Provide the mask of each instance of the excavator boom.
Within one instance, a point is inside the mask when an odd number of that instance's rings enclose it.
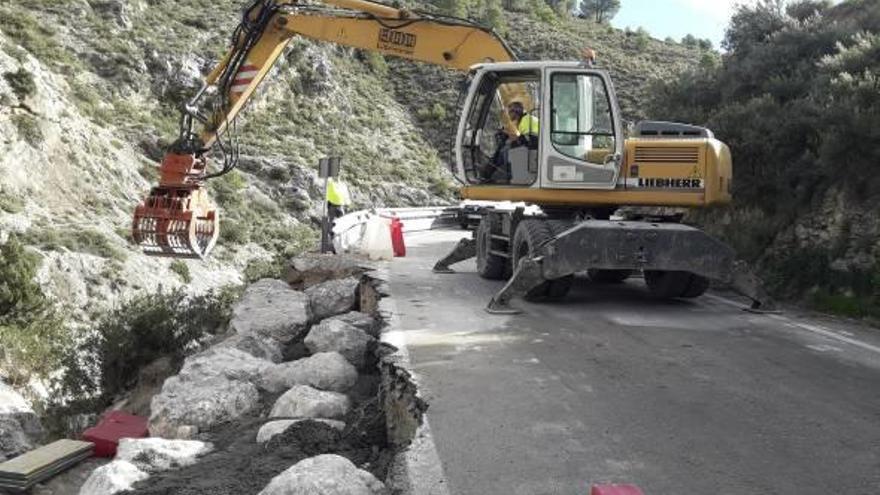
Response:
[[[244,12],[242,21],[234,32],[230,50],[205,79],[202,89],[184,106],[179,137],[167,152],[161,164],[159,184],[135,210],[132,229],[133,239],[150,255],[191,258],[204,258],[214,246],[219,234],[219,215],[216,207],[207,196],[205,181],[231,171],[237,164],[237,152],[231,139],[225,139],[239,114],[256,91],[294,36],[329,42],[411,60],[434,64],[457,70],[466,70],[476,63],[515,61],[514,53],[499,36],[489,29],[466,20],[397,8],[365,0],[329,0],[319,4],[303,4],[290,0],[255,0]],[[219,170],[210,173],[207,154],[217,147],[224,158]],[[501,94],[504,101],[528,95]],[[504,124],[511,130],[515,125],[509,121]]]

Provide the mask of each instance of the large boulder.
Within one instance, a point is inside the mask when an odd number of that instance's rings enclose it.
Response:
[[[220,376],[232,380],[248,381],[257,384],[265,371],[274,364],[270,361],[259,358],[235,348],[223,346],[215,346],[186,359],[178,375],[187,380],[196,380],[209,377]]]
[[[261,491],[258,495],[385,495],[389,493],[384,484],[368,472],[357,468],[352,462],[345,458],[334,454],[325,454],[302,460],[271,480],[268,486]]]
[[[212,444],[193,440],[171,440],[160,438],[152,438],[130,439],[125,438],[120,440],[117,453],[116,460],[128,461],[144,471],[150,473],[154,473],[191,465],[196,463],[198,458],[213,450]]]
[[[328,318],[328,320],[335,321],[335,320],[342,321],[358,328],[374,338],[379,338],[380,332],[380,323],[377,319],[370,315],[359,311],[352,311],[347,313],[342,314]]]
[[[295,385],[308,385],[318,389],[340,392],[350,389],[357,382],[358,374],[354,366],[340,354],[335,352],[321,352],[309,357],[286,363],[278,364],[267,369],[263,375],[261,385],[265,390],[275,393],[286,390]]]
[[[305,345],[312,353],[325,352],[337,352],[358,368],[363,368],[367,360],[367,352],[375,339],[360,329],[341,320],[326,320],[312,327],[304,341]]]
[[[152,474],[195,464],[200,456],[210,452],[213,448],[211,444],[198,441],[176,440],[168,440],[160,438],[145,438],[143,439],[120,439],[116,460],[94,470],[79,491],[79,495],[110,495],[121,492],[132,490],[135,484],[145,480]]]
[[[122,460],[117,460],[95,469],[79,491],[79,495],[110,495],[133,489],[134,484],[149,478],[148,474],[130,462]]]
[[[361,282],[355,278],[345,278],[337,280],[331,280],[311,287],[305,290],[311,304],[311,312],[316,322],[329,317],[349,312],[356,308],[357,302],[358,288]]]
[[[37,416],[27,401],[11,387],[0,381],[0,462],[19,455],[31,450],[38,446],[44,435],[44,431]]]
[[[278,398],[271,411],[270,417],[275,418],[340,418],[347,414],[351,406],[350,402],[347,396],[341,393],[322,391],[306,385],[296,385]]]
[[[282,346],[278,341],[271,337],[255,333],[241,334],[236,333],[223,341],[218,345],[222,347],[230,347],[247,353],[255,357],[276,363],[283,361],[283,353]]]
[[[331,280],[358,276],[370,268],[363,261],[348,255],[335,255],[310,253],[302,255],[290,260],[284,279],[292,286],[299,289],[306,289],[312,286]]]
[[[224,376],[215,375],[204,377],[175,376],[168,379],[163,386],[161,393],[154,397],[151,404],[150,435],[167,438],[192,438],[201,429],[208,428],[240,417],[257,409],[259,404],[259,392],[256,386],[249,382],[229,379]]]
[[[242,297],[233,308],[233,316],[230,323],[231,328],[241,335],[254,333],[270,337],[279,342],[285,344],[297,339],[308,327],[311,317],[309,298],[304,293],[294,290],[283,281],[271,279],[262,279],[248,287]]]
[[[256,441],[261,444],[269,441],[274,437],[283,433],[289,428],[296,424],[306,421],[317,421],[340,431],[344,430],[346,424],[342,421],[327,419],[296,419],[292,420],[278,420],[269,422],[263,425],[259,430],[257,434]]]

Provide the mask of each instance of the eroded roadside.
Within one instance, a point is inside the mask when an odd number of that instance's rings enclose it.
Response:
[[[124,440],[116,460],[93,471],[79,494],[98,495],[114,493],[203,495],[288,493],[298,487],[330,482],[352,494],[392,494],[395,456],[408,446],[418,430],[426,407],[396,348],[382,342],[381,335],[390,318],[388,285],[376,267],[352,257],[309,255],[292,260],[283,280],[263,279],[249,286],[235,306],[228,334],[206,349],[187,358],[178,374],[167,379],[151,403],[150,429],[152,440]]]

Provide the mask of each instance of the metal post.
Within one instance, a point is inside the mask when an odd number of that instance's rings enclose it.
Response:
[[[329,206],[327,198],[329,190],[329,182],[330,178],[338,176],[339,172],[341,159],[338,157],[327,157],[319,159],[319,177],[324,178],[324,187],[322,213],[321,244],[320,249],[322,253],[329,253],[333,252],[332,237],[332,223],[329,218]]]

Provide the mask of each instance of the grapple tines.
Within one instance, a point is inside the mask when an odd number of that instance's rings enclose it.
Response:
[[[200,185],[173,187],[162,186],[154,188],[147,199],[135,209],[132,231],[135,242],[142,246],[145,254],[157,256],[200,259],[205,257],[214,246],[219,233],[218,224],[218,213],[207,197],[207,193]]]

